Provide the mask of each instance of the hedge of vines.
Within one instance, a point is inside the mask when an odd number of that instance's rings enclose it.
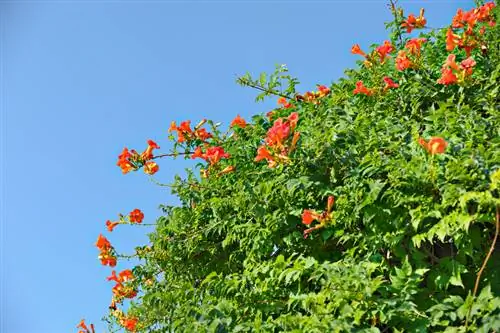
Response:
[[[495,22],[499,12],[494,2],[478,3],[476,8],[459,9],[447,27],[428,29],[424,11],[408,15],[392,2],[393,21],[387,24],[389,39],[364,51],[356,43],[350,51],[359,59],[357,69],[346,70],[346,77],[303,94],[295,90],[298,80],[290,75],[286,66],[278,66],[272,75],[240,76],[238,83],[258,90],[257,99],[277,98],[277,108],[246,120],[237,115],[228,127],[212,121],[172,123],[168,130],[173,149],[161,154],[159,145],[150,139],[143,153],[125,147],[117,162],[123,173],[142,170],[151,177],[174,158],[192,159],[196,164],[183,177],[177,176],[169,186],[181,203],[174,206],[163,205],[149,244],[137,247],[134,255],[141,263],[122,272],[109,271],[113,298],[107,318],[111,330],[135,332],[500,332],[500,253],[496,247],[500,225],[500,32]],[[122,259],[106,236],[99,235],[97,244],[101,264],[113,267]],[[149,220],[138,208],[114,221],[106,221],[107,232],[119,232],[120,224],[139,224]],[[77,327],[85,333],[95,330],[83,320]]]

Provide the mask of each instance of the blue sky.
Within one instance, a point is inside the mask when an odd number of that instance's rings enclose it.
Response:
[[[360,43],[363,48],[386,39],[383,23],[391,18],[384,1],[332,1],[102,1],[24,1],[0,2],[2,151],[1,262],[2,281],[0,333],[50,333],[77,332],[75,327],[81,318],[95,323],[98,332],[106,332],[100,317],[106,314],[111,295],[112,284],[106,281],[111,269],[100,265],[94,244],[99,233],[105,234],[120,253],[131,253],[134,247],[147,241],[147,228],[118,227],[111,235],[105,231],[105,221],[139,207],[146,213],[145,223],[153,223],[159,214],[158,204],[175,202],[168,189],[154,186],[142,172],[123,175],[115,164],[117,156],[125,146],[143,150],[147,139],[154,139],[164,151],[168,150],[167,130],[171,121],[210,119],[227,123],[238,114],[248,119],[253,114],[268,111],[275,106],[275,100],[254,104],[256,92],[235,84],[236,74],[270,72],[276,64],[287,64],[291,73],[301,81],[299,91],[313,90],[316,83],[329,84],[342,75],[345,68],[355,66],[356,56],[350,54],[351,44]],[[458,7],[471,8],[474,1],[402,1],[407,12],[416,12],[424,5],[429,26],[447,25]],[[157,180],[168,183],[189,164],[180,160],[161,160]],[[123,261],[117,268],[122,269],[130,267]]]

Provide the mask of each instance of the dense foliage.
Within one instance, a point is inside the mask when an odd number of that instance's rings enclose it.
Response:
[[[257,100],[270,96],[278,97],[279,106],[266,115],[256,115],[248,123],[238,116],[226,131],[212,121],[203,121],[192,128],[189,122],[171,125],[172,153],[154,156],[153,151],[159,148],[152,140],[143,154],[125,149],[118,162],[124,173],[142,168],[151,175],[160,169],[154,160],[160,157],[182,157],[202,160],[182,178],[178,175],[170,186],[181,202],[178,206],[163,206],[149,245],[135,249],[143,264],[110,277],[116,284],[108,321],[138,332],[466,332],[500,332],[500,253],[495,248],[500,220],[500,61],[500,33],[494,22],[498,10],[493,3],[457,12],[449,28],[420,30],[426,26],[424,14],[407,16],[393,5],[394,21],[387,24],[391,39],[365,53],[355,44],[351,52],[362,57],[358,69],[346,71],[346,76],[330,86],[300,95],[294,90],[298,80],[290,76],[286,67],[280,65],[272,75],[242,76],[238,83],[261,90]],[[104,236],[98,238],[102,264],[114,266],[118,255]],[[144,217],[137,210],[115,222],[107,221],[109,231],[121,223],[141,223]],[[134,299],[126,314],[117,307],[126,297]]]

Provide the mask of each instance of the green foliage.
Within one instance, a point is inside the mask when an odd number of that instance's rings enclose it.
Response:
[[[142,292],[129,311],[140,319],[138,329],[145,332],[455,332],[495,332],[500,330],[500,253],[494,252],[481,279],[478,295],[472,295],[476,275],[491,245],[495,229],[495,209],[500,203],[500,109],[499,104],[500,36],[498,25],[487,30],[484,36],[488,51],[474,50],[473,56],[477,63],[470,81],[457,85],[436,84],[447,55],[444,29],[420,35],[426,39],[418,67],[397,72],[392,61],[373,67],[346,71],[347,76],[331,86],[331,93],[315,103],[291,100],[293,107],[274,109],[273,120],[298,111],[300,140],[288,163],[282,163],[273,168],[262,162],[254,162],[257,150],[273,122],[263,115],[254,115],[251,127],[233,128],[234,134],[226,135],[212,127],[218,141],[232,157],[220,162],[219,170],[233,164],[235,172],[201,178],[196,176],[198,165],[183,179],[177,177],[171,187],[182,204],[164,208],[165,215],[158,218],[156,230],[150,235],[151,248],[139,251],[144,263],[134,269]],[[294,98],[296,81],[282,65],[272,74],[253,79],[248,73],[238,81],[243,85],[259,87],[258,101],[270,95]],[[333,220],[304,239],[301,215],[304,209],[323,210],[329,195],[335,196]],[[356,81],[362,80],[367,86],[376,87],[385,75],[393,78],[401,86],[373,96],[353,95]],[[449,144],[444,154],[429,154],[418,142],[418,138],[443,137]],[[408,38],[393,23],[393,38],[405,44]],[[455,51],[459,59],[465,59],[465,52]]]

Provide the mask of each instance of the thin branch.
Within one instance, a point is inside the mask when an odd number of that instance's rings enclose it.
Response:
[[[500,205],[496,205],[496,224],[495,234],[492,243],[488,252],[484,260],[481,268],[477,274],[475,285],[473,291],[472,298],[474,299],[476,295],[478,289],[481,276],[495,248],[495,247],[500,230]],[[468,311],[465,324],[466,330],[467,330],[468,323],[470,316],[470,315],[472,308],[472,303]]]
[[[212,188],[204,186],[203,186],[198,183],[187,183],[175,184],[171,184],[161,183],[157,181],[154,177],[150,176],[150,181],[151,181],[157,185],[160,186],[165,187],[176,188],[184,186],[188,186],[197,188],[210,189]]]
[[[293,101],[294,97],[284,94],[275,90],[265,88],[246,79],[240,78],[237,79],[240,84],[245,85],[250,87],[273,95],[283,97]]]
[[[401,21],[399,20],[399,16],[397,10],[397,0],[390,0],[390,3],[391,11],[394,17],[394,21],[396,25],[396,31],[397,37],[399,41],[400,46],[403,46],[402,34],[401,29]]]
[[[173,153],[169,153],[157,155],[151,158],[152,159],[154,159],[166,157],[175,157],[181,155],[189,155],[194,153],[192,152],[177,152]]]

